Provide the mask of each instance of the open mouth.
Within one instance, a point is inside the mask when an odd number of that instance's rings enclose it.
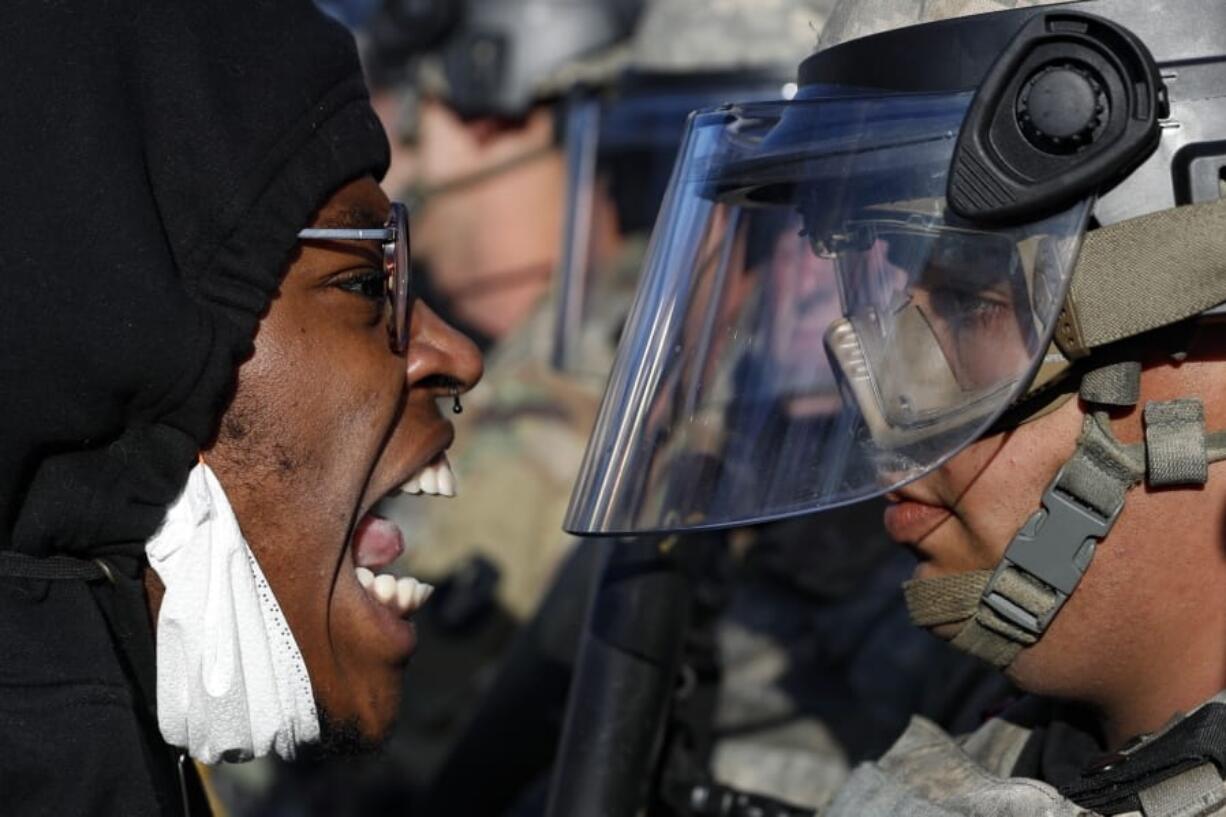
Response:
[[[434,591],[433,586],[412,576],[398,575],[392,569],[405,548],[403,534],[395,523],[370,511],[359,520],[355,529],[351,551],[354,570],[358,582],[370,599],[398,618],[408,618],[423,606]],[[398,493],[452,497],[456,496],[456,479],[444,451],[440,453],[402,484],[388,493],[389,497]]]

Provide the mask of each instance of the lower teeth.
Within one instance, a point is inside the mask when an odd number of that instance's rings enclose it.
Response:
[[[421,608],[433,592],[434,586],[411,577],[397,578],[389,574],[375,574],[366,567],[357,567],[355,571],[358,581],[367,593],[380,603],[395,609],[401,614],[413,612]]]

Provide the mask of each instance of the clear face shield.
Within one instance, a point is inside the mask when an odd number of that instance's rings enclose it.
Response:
[[[791,101],[749,104],[700,112],[692,120],[648,253],[644,272],[564,527],[575,533],[622,534],[744,525],[833,507],[881,494],[924,475],[982,434],[1026,387],[1047,349],[1092,202],[1088,198],[1033,223],[988,229],[962,221],[948,210],[944,198],[957,135],[971,102],[971,93],[850,96],[826,92]]]
[[[645,247],[669,183],[690,112],[735,100],[779,99],[784,95],[787,83],[778,77],[735,77],[716,75],[675,79],[630,75],[613,91],[598,93],[580,91],[566,101],[563,129],[567,166],[565,220],[556,287],[552,365],[572,375],[605,379],[612,365],[613,352],[631,305],[642,265]]]

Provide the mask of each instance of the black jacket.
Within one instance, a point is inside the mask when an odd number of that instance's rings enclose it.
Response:
[[[6,0],[0,7],[0,557],[0,697],[0,814],[178,814],[182,803],[175,754],[158,737],[153,697],[153,640],[139,580],[145,540],[154,532],[214,429],[299,230],[334,189],[367,173],[380,177],[387,162],[386,140],[370,107],[350,35],[306,0]],[[30,565],[88,565],[104,558],[114,578],[36,580],[16,577]],[[77,562],[29,560],[73,556]]]

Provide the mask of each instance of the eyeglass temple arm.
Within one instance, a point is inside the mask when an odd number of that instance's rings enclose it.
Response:
[[[333,239],[356,240],[372,240],[389,241],[395,239],[395,230],[388,228],[365,229],[331,228],[307,228],[299,231],[298,235],[299,239]]]

